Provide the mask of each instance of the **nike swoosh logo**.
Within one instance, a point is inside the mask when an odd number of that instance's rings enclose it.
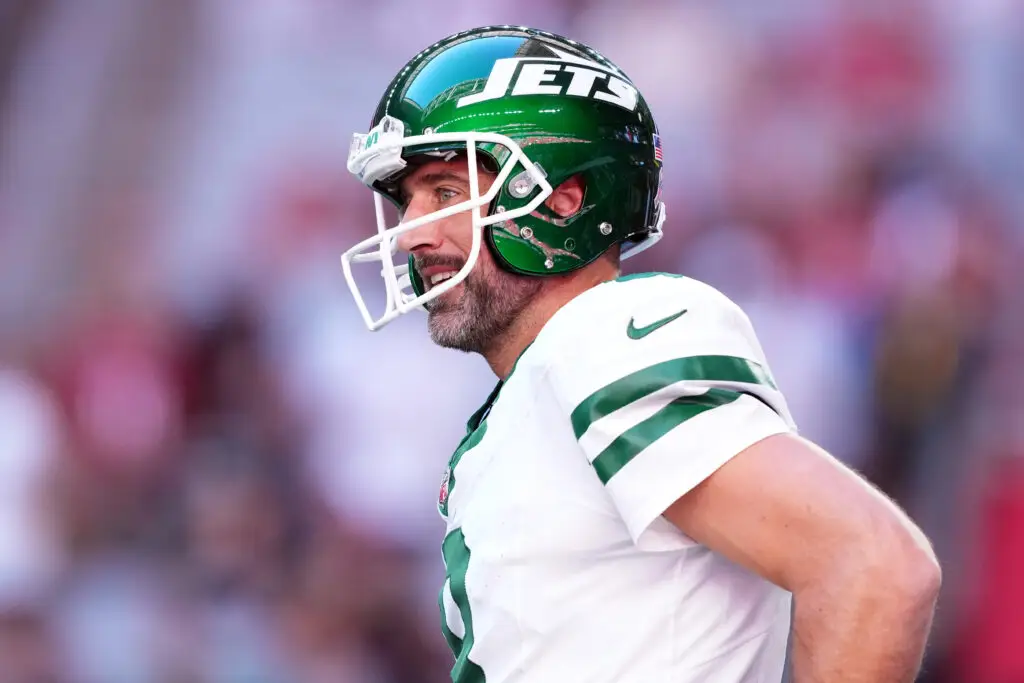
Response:
[[[687,308],[679,312],[656,321],[648,325],[638,328],[634,326],[634,319],[631,317],[627,330],[627,335],[630,339],[637,340],[642,338],[650,334],[661,327],[677,319],[687,312]]]

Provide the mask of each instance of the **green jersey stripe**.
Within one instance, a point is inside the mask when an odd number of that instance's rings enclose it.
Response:
[[[482,439],[486,433],[487,427],[486,421],[483,421],[471,432],[464,438],[450,459],[447,472],[448,476],[447,484],[448,490],[447,494],[442,501],[439,502],[439,509],[442,515],[448,517],[448,502],[455,485],[455,469],[465,453],[475,447]]]
[[[441,627],[443,636],[453,654],[461,652],[463,641],[450,630],[447,621],[447,613],[444,603],[445,587],[448,585],[446,581],[442,586],[438,599],[438,603],[441,616]]]
[[[710,409],[730,403],[738,399],[742,393],[718,389],[711,389],[701,395],[679,397],[669,403],[655,414],[626,431],[618,437],[593,460],[593,466],[603,484],[607,484],[614,476],[636,456],[671,430],[693,417]]]
[[[615,279],[615,282],[626,282],[638,279],[644,279],[656,277],[667,277],[677,279],[682,279],[684,275],[662,272],[641,272],[632,274],[622,275]]]
[[[648,367],[621,378],[599,389],[585,399],[572,411],[571,421],[577,440],[585,433],[592,423],[652,393],[672,384],[685,380],[760,384],[776,389],[775,385],[767,371],[758,363],[744,358],[720,355],[704,355],[672,359]]]
[[[442,548],[452,597],[459,609],[465,632],[463,640],[450,633],[444,611],[443,591],[440,599],[442,612],[442,630],[456,659],[451,673],[452,683],[485,683],[484,673],[480,666],[468,658],[474,642],[473,622],[468,600],[466,577],[470,555],[461,527],[448,534],[444,540]]]

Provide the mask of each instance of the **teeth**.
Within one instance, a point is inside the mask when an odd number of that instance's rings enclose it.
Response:
[[[431,276],[430,281],[432,285],[436,285],[441,282],[450,278],[457,273],[454,271],[448,271],[450,272],[439,273]]]

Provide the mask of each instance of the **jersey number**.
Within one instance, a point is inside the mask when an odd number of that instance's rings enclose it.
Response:
[[[443,633],[456,659],[452,672],[453,683],[484,683],[485,679],[482,669],[475,663],[469,660],[469,653],[474,642],[473,627],[466,587],[466,576],[470,554],[461,528],[451,532],[443,541],[442,550],[447,576],[446,585],[459,612],[464,628],[464,635],[461,639],[452,632],[448,625],[448,617],[445,605],[445,591],[443,587],[439,599]]]

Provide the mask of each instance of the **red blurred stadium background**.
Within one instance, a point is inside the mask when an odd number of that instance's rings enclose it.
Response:
[[[452,31],[490,23],[528,24],[586,41],[621,65],[649,100],[662,131],[668,220],[665,240],[626,268],[668,270],[707,280],[747,308],[800,427],[907,507],[935,542],[946,577],[925,675],[929,683],[1018,683],[1024,680],[1024,192],[1024,5],[1013,0],[632,1],[560,0],[477,1],[223,0],[7,0],[0,6],[0,638],[4,683],[429,683],[446,680],[449,665],[436,610],[442,527],[433,510],[443,468],[466,420],[493,382],[482,361],[432,348],[417,315],[371,335],[359,320],[338,266],[340,251],[374,230],[371,196],[343,170],[350,133],[364,130],[386,82],[411,54]]]

